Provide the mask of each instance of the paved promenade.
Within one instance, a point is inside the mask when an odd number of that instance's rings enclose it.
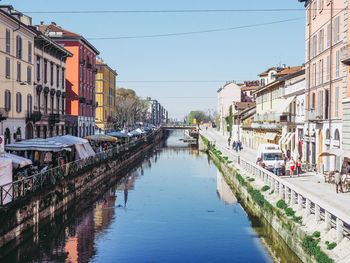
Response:
[[[313,196],[326,202],[333,207],[350,216],[350,192],[348,192],[344,189],[345,193],[341,193],[337,194],[334,184],[325,183],[323,175],[314,173],[309,173],[303,174],[299,177],[281,177],[291,183],[292,183],[300,189],[308,193]],[[237,153],[232,150],[232,147],[228,147],[227,137],[225,137],[214,129],[210,129],[206,130],[202,130],[201,133],[211,141],[216,141],[216,148],[221,150],[223,154],[229,157],[235,155]],[[252,162],[256,162],[256,151],[249,149],[243,149],[238,155]]]

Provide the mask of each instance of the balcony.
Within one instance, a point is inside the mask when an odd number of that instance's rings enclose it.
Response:
[[[88,69],[92,69],[92,64],[90,63],[88,63],[87,66]]]
[[[280,122],[283,123],[295,123],[295,118],[296,116],[292,114],[283,114],[285,115],[281,115],[280,118]]]
[[[52,124],[59,123],[61,119],[60,118],[60,114],[50,114],[49,117],[49,123]]]
[[[82,104],[86,103],[86,98],[84,97],[79,97],[79,103],[84,103]]]
[[[80,65],[85,65],[85,59],[80,59],[80,62],[79,60]]]
[[[8,117],[8,110],[7,112],[5,108],[0,108],[0,122],[7,119]]]
[[[42,113],[39,111],[35,111],[31,112],[27,112],[26,117],[26,122],[30,122],[30,121],[34,123],[35,123],[41,120],[42,116]]]

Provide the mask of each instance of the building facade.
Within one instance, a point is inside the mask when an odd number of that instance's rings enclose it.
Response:
[[[96,57],[99,53],[99,51],[81,35],[69,31],[57,26],[53,21],[50,25],[39,25],[38,28],[46,35],[68,50],[73,56],[67,58],[66,65],[66,128],[69,134],[82,137],[90,135],[95,133],[96,96],[96,92],[95,87],[96,83],[95,79],[96,69]]]
[[[95,123],[99,133],[107,134],[115,129],[116,119],[116,82],[117,72],[111,68],[101,60],[97,58],[96,65],[97,70],[96,81],[96,100],[97,104],[96,113],[96,118]]]
[[[26,117],[32,113],[33,109],[34,85],[33,86],[34,63],[34,39],[36,32],[31,26],[31,18],[13,9],[13,6],[0,6],[0,35],[2,36],[0,40],[0,118],[0,134],[4,135],[6,144],[22,139],[33,138],[33,123]]]
[[[308,162],[316,165],[318,171],[322,171],[326,168],[325,158],[320,157],[321,153],[328,149],[337,148],[343,148],[341,143],[343,131],[343,116],[342,103],[344,98],[344,105],[349,108],[347,98],[346,70],[341,62],[345,48],[347,51],[347,15],[345,5],[346,1],[341,0],[325,1],[312,0],[306,1],[300,0],[300,2],[305,2],[306,13],[305,44],[306,92],[306,122],[304,140],[307,147],[306,157]],[[347,145],[350,140],[344,140]],[[336,164],[338,168],[340,164]],[[350,139],[349,135],[346,136]]]
[[[34,81],[35,85],[34,106],[33,112],[27,116],[32,122],[34,126],[34,136],[38,138],[44,138],[62,135],[66,134],[65,120],[66,110],[66,61],[68,57],[72,57],[72,53],[71,53],[51,39],[38,31],[35,39],[34,50],[35,60]]]
[[[242,93],[241,89],[242,87],[234,82],[229,82],[217,91],[218,97],[218,113],[220,117],[220,131],[224,134],[228,134],[227,123],[225,118],[229,116],[229,112],[230,106],[232,106],[234,102],[241,102],[242,97]]]

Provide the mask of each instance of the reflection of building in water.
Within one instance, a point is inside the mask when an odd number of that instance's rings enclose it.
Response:
[[[79,224],[76,228],[76,235],[68,239],[66,243],[65,249],[68,254],[67,258],[67,262],[77,263],[84,262],[88,262],[91,257],[95,254],[94,245],[95,232],[94,223],[94,215],[93,210],[84,216],[83,221],[79,223]]]
[[[232,191],[228,185],[220,172],[221,171],[217,171],[217,193],[221,200],[222,200],[228,204],[232,205],[236,203],[237,201],[236,197],[235,196]]]
[[[137,172],[132,172],[127,175],[129,176],[127,176],[120,181],[117,186],[117,190],[133,190],[134,188],[134,183],[137,177]]]
[[[95,210],[95,219],[94,217],[95,223],[95,232],[98,232],[97,233],[101,231],[109,226],[114,216],[115,211],[114,206],[115,208],[115,202],[117,198],[113,190],[113,193],[102,202],[96,205]]]

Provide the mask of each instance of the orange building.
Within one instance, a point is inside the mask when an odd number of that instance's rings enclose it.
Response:
[[[66,49],[73,54],[73,57],[68,57],[66,63],[66,133],[82,137],[90,135],[95,133],[96,89],[95,85],[96,63],[96,56],[100,53],[97,49],[81,35],[66,30],[58,26],[53,22],[49,25],[40,25],[38,29],[61,45]]]

